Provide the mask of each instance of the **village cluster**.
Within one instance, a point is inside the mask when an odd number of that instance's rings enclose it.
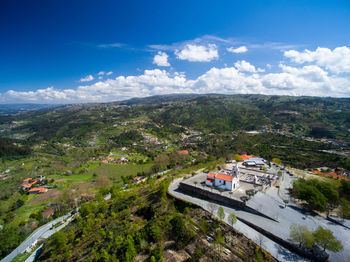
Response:
[[[113,163],[120,164],[127,163],[128,161],[127,156],[122,155],[118,155],[110,154],[107,158],[103,158],[101,161],[101,163],[105,164],[109,163]]]
[[[279,129],[275,129],[271,128],[271,126],[266,125],[262,127],[262,129],[258,131],[264,133],[272,133],[281,135],[289,137],[293,137],[308,141],[319,142],[332,144],[341,147],[346,147],[347,145],[347,143],[343,141],[337,139],[327,138],[315,138],[313,137],[296,134],[293,133],[288,131]]]
[[[37,176],[35,179],[31,178],[27,178],[23,180],[22,185],[21,183],[20,188],[24,191],[28,192],[28,194],[35,194],[44,193],[48,191],[48,189],[42,186],[46,184],[45,176]]]

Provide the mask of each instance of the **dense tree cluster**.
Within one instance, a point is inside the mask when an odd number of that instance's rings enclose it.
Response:
[[[338,206],[339,202],[339,194],[335,187],[331,183],[327,182],[320,181],[315,179],[307,180],[301,178],[293,183],[293,196],[299,199],[304,200],[309,204],[311,208],[317,210],[322,211],[326,211],[326,209],[331,210]]]
[[[69,260],[74,254],[71,252],[80,252],[84,255],[95,261],[134,261],[135,255],[141,252],[148,254],[151,260],[162,261],[163,257],[162,244],[164,240],[173,235],[177,242],[179,248],[183,247],[194,237],[193,226],[187,218],[177,211],[174,205],[167,199],[166,192],[169,183],[165,181],[156,187],[152,186],[150,190],[145,190],[121,193],[118,189],[112,189],[112,201],[108,203],[98,196],[96,200],[82,204],[80,210],[80,214],[75,223],[73,223],[67,233],[58,232],[52,236],[40,260],[52,259],[62,261]],[[145,196],[140,199],[139,194]]]
[[[321,211],[321,212],[326,211],[328,216],[332,210],[338,207],[338,215],[342,218],[350,218],[350,208],[349,204],[350,194],[349,196],[350,181],[343,180],[340,182],[340,186],[335,186],[335,184],[330,182],[321,181],[314,179],[307,180],[303,179],[298,179],[300,180],[295,181],[293,185],[292,193],[295,198],[306,201],[311,209]]]
[[[31,150],[29,146],[25,145],[17,145],[16,142],[18,143],[18,141],[12,139],[0,137],[0,157],[12,157],[25,156],[31,153]]]

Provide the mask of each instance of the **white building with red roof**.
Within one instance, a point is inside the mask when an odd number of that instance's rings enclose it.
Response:
[[[225,190],[229,190],[231,191],[236,189],[239,185],[239,170],[237,166],[236,165],[230,173],[229,169],[228,172],[222,171],[216,174],[212,173],[209,173],[205,182],[206,186],[214,186]]]

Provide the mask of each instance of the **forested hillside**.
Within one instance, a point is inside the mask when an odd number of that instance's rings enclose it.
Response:
[[[25,124],[13,129],[13,132],[28,133],[30,138],[57,139],[67,136],[79,138],[87,133],[95,131],[108,124],[113,120],[117,119],[121,121],[132,118],[145,117],[162,124],[167,128],[172,124],[177,124],[203,131],[212,132],[223,132],[243,130],[254,130],[261,129],[267,125],[277,129],[284,129],[296,134],[313,136],[319,138],[323,137],[350,140],[349,134],[350,124],[350,99],[305,97],[272,96],[252,95],[176,95],[172,96],[159,96],[141,99],[132,99],[127,101],[102,104],[71,105],[50,110],[46,113],[41,112],[37,115],[33,114],[15,116],[2,117],[0,123],[4,124],[14,121],[27,120]]]

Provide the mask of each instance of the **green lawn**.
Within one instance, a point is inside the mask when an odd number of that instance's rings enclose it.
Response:
[[[153,165],[152,163],[142,164],[100,164],[100,162],[90,162],[89,170],[89,174],[96,174],[99,176],[106,176],[113,179],[117,181],[119,180],[120,182],[120,177],[123,176],[134,175],[136,176],[138,172],[146,171],[146,170],[150,169]]]
[[[50,179],[55,179],[54,185],[56,185],[58,190],[63,190],[70,187],[73,183],[80,183],[78,182],[85,183],[91,183],[93,179],[93,175],[91,174],[81,174],[63,175],[56,174],[48,177]],[[57,180],[61,180],[62,181],[57,181]]]

